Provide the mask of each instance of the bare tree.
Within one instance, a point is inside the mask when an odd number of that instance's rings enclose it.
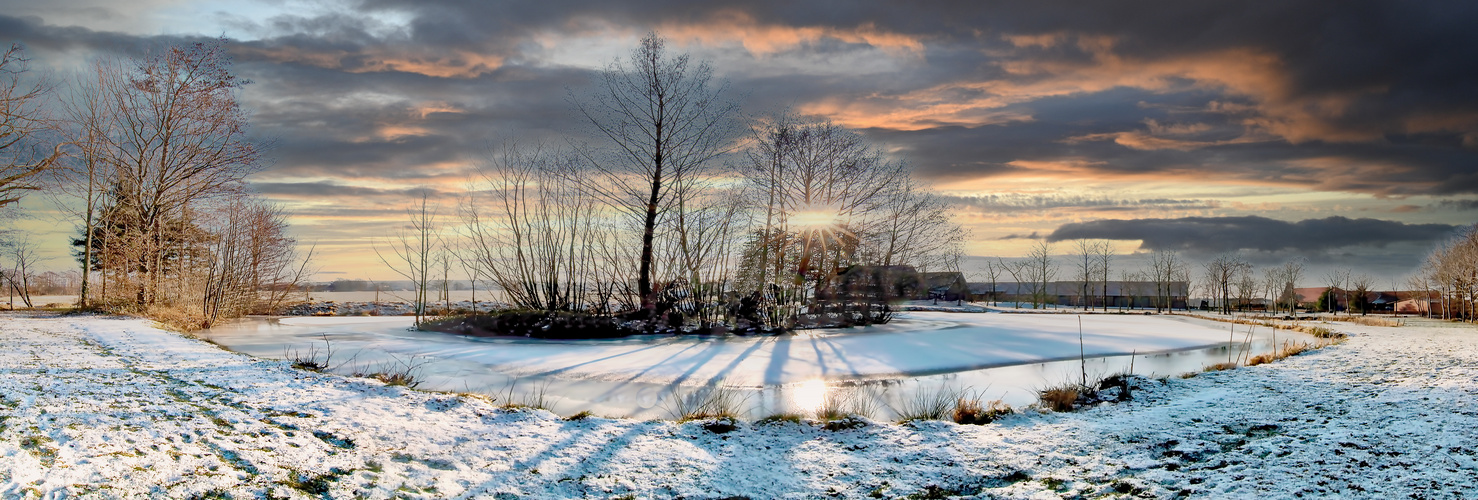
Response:
[[[1074,240],[1074,261],[1077,267],[1075,292],[1078,301],[1076,305],[1086,310],[1090,308],[1090,295],[1095,288],[1095,278],[1097,274],[1097,265],[1096,261],[1097,249],[1097,243],[1084,239]]]
[[[1173,308],[1173,300],[1178,282],[1183,281],[1188,282],[1190,271],[1175,250],[1157,250],[1151,255],[1150,268],[1143,273],[1148,276],[1155,286],[1155,306],[1157,312],[1163,312]]]
[[[501,288],[512,305],[546,311],[579,309],[587,305],[586,284],[601,282],[605,278],[596,275],[597,251],[605,238],[615,236],[596,229],[598,215],[595,201],[577,186],[561,181],[569,176],[579,160],[572,152],[538,146],[526,149],[506,144],[500,153],[489,158],[483,167],[482,180],[492,200],[486,205],[475,192],[462,208],[461,215],[475,267]],[[631,266],[628,261],[603,263],[612,266]]]
[[[1120,277],[1122,282],[1120,295],[1128,297],[1128,304],[1121,304],[1119,309],[1123,310],[1126,306],[1130,309],[1134,308],[1139,298],[1145,294],[1142,283],[1147,280],[1143,273],[1129,270],[1120,270]]]
[[[1038,241],[1028,253],[1024,261],[1026,263],[1025,274],[1030,280],[1034,310],[1040,306],[1045,307],[1049,293],[1050,282],[1055,278],[1059,268],[1050,254],[1052,245],[1045,241]]]
[[[892,161],[858,133],[828,122],[802,121],[783,115],[763,124],[753,147],[748,151],[749,165],[743,172],[765,201],[765,222],[759,235],[764,239],[757,248],[759,263],[767,264],[762,276],[796,276],[793,286],[810,279],[818,289],[826,289],[835,269],[862,263],[884,265],[927,265],[935,250],[946,248],[952,239],[946,235],[931,234],[941,222],[948,223],[945,205],[909,178],[903,164]]]
[[[882,193],[882,205],[876,214],[864,213],[861,221],[877,221],[872,224],[859,223],[853,225],[863,232],[864,243],[876,256],[869,260],[885,266],[901,264],[912,265],[921,269],[937,267],[949,268],[952,263],[941,260],[962,246],[967,234],[963,228],[952,221],[949,203],[908,176],[906,170],[897,170],[898,179],[890,183],[894,188]],[[890,174],[896,171],[884,170]]]
[[[1290,315],[1296,314],[1299,298],[1295,290],[1296,285],[1303,277],[1304,267],[1301,259],[1292,259],[1285,262],[1278,273],[1279,282],[1277,284],[1278,302],[1287,308]]]
[[[57,210],[80,222],[81,268],[78,306],[85,308],[90,305],[94,244],[93,240],[95,218],[105,202],[108,191],[104,188],[106,180],[112,178],[100,152],[100,140],[111,126],[108,115],[105,111],[101,86],[90,79],[99,76],[98,71],[87,74],[79,74],[68,90],[67,97],[61,104],[66,116],[67,125],[64,130],[74,150],[57,164],[51,179],[54,183],[45,189]]]
[[[1097,270],[1097,274],[1101,287],[1101,293],[1100,298],[1104,312],[1108,310],[1108,294],[1109,282],[1111,274],[1111,267],[1115,252],[1113,245],[1107,241],[1102,241],[1097,247],[1097,251],[1095,257]]]
[[[1475,304],[1478,304],[1478,224],[1465,228],[1455,237],[1436,246],[1423,263],[1424,279],[1428,283],[1438,297],[1442,318],[1449,319],[1475,320]]]
[[[630,56],[628,66],[617,60],[599,74],[596,92],[587,99],[571,98],[578,110],[612,146],[603,153],[585,149],[591,175],[579,175],[582,185],[617,210],[640,221],[642,245],[638,260],[637,287],[643,308],[652,308],[655,298],[652,284],[654,248],[659,218],[673,206],[677,194],[673,188],[691,178],[704,176],[712,159],[732,149],[738,104],[724,100],[725,85],[711,86],[712,70],[705,62],[690,66],[688,54],[669,55],[664,38],[650,32]]]
[[[1351,308],[1358,308],[1362,316],[1366,315],[1371,305],[1369,298],[1374,279],[1368,275],[1362,273],[1351,277],[1348,283],[1353,293],[1353,297],[1347,300]]]
[[[1262,283],[1257,277],[1252,264],[1247,263],[1238,273],[1234,280],[1236,307],[1244,311],[1250,308],[1259,295],[1262,288]]]
[[[997,284],[1001,275],[1005,270],[1005,264],[998,259],[986,259],[985,262],[984,276],[989,280],[990,287],[988,291],[990,303],[992,305],[996,305],[997,299]]]
[[[1346,293],[1344,289],[1350,280],[1351,272],[1349,269],[1331,269],[1325,273],[1325,279],[1329,286],[1327,292],[1328,298],[1326,307],[1326,311],[1337,315],[1341,299],[1345,297]]]
[[[31,281],[34,277],[39,259],[37,252],[37,247],[28,236],[22,236],[19,240],[5,242],[4,247],[6,256],[10,262],[9,268],[3,271],[4,284],[14,298],[18,294],[26,308],[34,307],[31,298]]]
[[[159,301],[166,277],[177,280],[184,268],[176,255],[193,237],[195,203],[232,196],[244,189],[243,177],[260,169],[260,148],[247,139],[247,119],[234,93],[246,82],[231,73],[223,41],[168,48],[156,56],[129,61],[107,60],[94,65],[98,98],[85,98],[79,105],[102,107],[82,114],[83,119],[100,121],[84,125],[88,160],[105,163],[112,178],[105,180],[109,195],[111,224],[121,225],[119,234],[110,236],[112,243],[125,245],[138,283],[136,303],[142,305]]]
[[[1094,296],[1101,291],[1100,300],[1104,301],[1104,309],[1107,310],[1107,290],[1109,278],[1109,268],[1113,254],[1113,247],[1106,241],[1093,241],[1082,239],[1075,241],[1074,249],[1080,305],[1086,310],[1091,309]]]
[[[47,114],[46,102],[54,88],[45,80],[27,85],[23,76],[28,70],[28,61],[20,45],[12,44],[0,57],[0,208],[19,202],[25,192],[40,189],[39,174],[51,167],[63,154],[62,144],[45,145],[43,135],[56,126]]]
[[[429,294],[432,266],[440,240],[439,206],[430,202],[430,191],[423,191],[418,201],[414,202],[406,208],[407,225],[396,232],[395,240],[387,243],[390,248],[389,256],[376,245],[375,251],[380,260],[394,271],[412,283],[414,296],[412,303],[415,318],[414,325],[419,327],[428,315]]]
[[[1203,265],[1204,275],[1204,282],[1211,297],[1223,314],[1230,314],[1232,310],[1232,289],[1243,275],[1250,272],[1252,266],[1235,253],[1224,253],[1207,262]]]
[[[253,197],[242,196],[223,203],[205,226],[211,235],[206,245],[209,251],[205,270],[201,279],[201,327],[208,327],[222,318],[236,317],[253,311],[270,312],[278,308],[294,288],[302,284],[310,273],[308,268],[313,252],[312,248],[302,257],[295,251],[296,241],[285,233],[288,227],[286,216],[281,207]]]

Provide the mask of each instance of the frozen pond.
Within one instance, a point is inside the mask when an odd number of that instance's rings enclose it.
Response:
[[[524,402],[544,393],[544,404],[560,415],[588,410],[598,415],[669,419],[676,398],[719,385],[730,389],[754,419],[779,412],[811,413],[829,393],[869,402],[874,418],[889,419],[903,400],[941,390],[967,390],[1017,406],[1033,403],[1036,389],[1080,378],[1082,348],[1089,377],[1127,371],[1133,358],[1134,372],[1146,375],[1175,375],[1238,356],[1249,327],[1201,320],[1186,317],[1101,314],[1082,315],[1082,345],[1079,341],[1079,316],[1068,314],[1030,314],[905,312],[888,325],[845,329],[811,330],[773,337],[729,337],[655,336],[608,340],[486,339],[409,330],[409,317],[301,317],[248,320],[211,329],[203,334],[231,349],[262,357],[279,358],[332,348],[331,369],[342,374],[374,372],[395,364],[415,364],[426,389],[486,393],[502,401]],[[1274,332],[1261,326],[1253,332],[1250,350],[1255,354],[1272,350]],[[1277,340],[1311,340],[1308,335],[1278,330]]]

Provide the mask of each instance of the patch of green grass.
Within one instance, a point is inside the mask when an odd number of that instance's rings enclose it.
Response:
[[[217,488],[194,494],[186,498],[192,500],[228,500],[233,497],[224,489]]]
[[[40,461],[43,466],[50,467],[54,465],[58,450],[54,447],[47,445],[53,441],[48,437],[40,435],[30,435],[22,438],[19,442],[20,447],[34,456]]]
[[[952,497],[961,496],[964,492],[957,490],[943,488],[936,485],[928,485],[921,490],[901,498],[908,500],[946,500]]]
[[[780,413],[768,416],[761,419],[756,422],[757,425],[779,425],[785,423],[800,424],[803,419],[802,415],[795,413]]]
[[[331,474],[312,475],[297,473],[292,473],[289,479],[280,483],[290,488],[298,490],[310,495],[321,496],[328,494],[330,490],[330,484],[336,477]]]
[[[313,436],[330,445],[343,449],[352,449],[356,447],[355,443],[352,439],[337,436],[329,432],[316,430],[312,432]]]

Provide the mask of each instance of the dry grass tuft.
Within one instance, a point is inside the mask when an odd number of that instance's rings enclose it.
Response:
[[[1313,349],[1313,346],[1306,342],[1292,343],[1286,343],[1286,341],[1284,346],[1278,353],[1277,357],[1280,359],[1301,354]]]
[[[519,395],[518,400],[515,402],[515,390],[518,380],[516,379],[508,385],[503,400],[506,402],[502,405],[503,409],[511,410],[530,409],[538,409],[549,410],[554,402],[548,391],[549,384],[547,381],[537,386],[532,390]]]
[[[802,415],[795,413],[778,413],[763,418],[756,422],[756,424],[765,425],[778,425],[784,423],[800,424],[804,418]]]
[[[662,405],[673,418],[681,422],[696,420],[723,419],[733,420],[738,418],[741,408],[749,396],[738,389],[719,386],[707,386],[689,391],[673,391]]]
[[[1065,412],[1072,411],[1080,393],[1080,388],[1075,385],[1066,385],[1064,386],[1050,388],[1039,391],[1039,402],[1043,407],[1056,412]]]
[[[991,401],[984,405],[978,397],[962,397],[957,398],[952,420],[959,424],[968,424],[981,425],[990,423],[1001,417],[1013,413],[1011,407],[998,400]]]
[[[898,407],[891,407],[900,423],[918,420],[943,420],[949,417],[956,401],[961,393],[946,386],[939,386],[928,390],[915,391],[912,396],[901,401]]]
[[[1251,357],[1246,363],[1246,366],[1255,366],[1271,362],[1276,359],[1274,354],[1262,354]]]
[[[1336,318],[1333,320],[1369,326],[1386,327],[1398,327],[1403,326],[1403,322],[1399,320],[1357,316],[1350,317],[1346,317]]]
[[[1230,370],[1238,368],[1238,364],[1233,362],[1223,362],[1210,365],[1203,368],[1203,372],[1210,372]]]
[[[141,316],[153,320],[168,329],[185,333],[193,332],[210,327],[209,322],[199,312],[180,307],[163,305],[150,305],[137,312],[128,310],[116,311],[124,314]]]
[[[1294,325],[1288,328],[1308,334],[1320,339],[1337,339],[1341,340],[1347,337],[1345,334],[1323,327],[1317,326]]]

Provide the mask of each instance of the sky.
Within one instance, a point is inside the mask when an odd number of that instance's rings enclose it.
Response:
[[[1175,248],[1195,260],[1234,250],[1260,266],[1303,257],[1317,276],[1323,268],[1347,267],[1391,281],[1411,272],[1432,246],[1478,218],[1478,91],[1478,3],[1338,1],[845,2],[677,1],[468,2],[447,0],[185,1],[0,0],[0,40],[24,44],[35,69],[63,77],[101,56],[141,54],[167,45],[225,37],[237,73],[253,81],[241,93],[256,138],[271,144],[269,168],[250,179],[254,190],[287,206],[297,238],[318,244],[320,279],[388,277],[370,247],[404,219],[403,208],[420,189],[445,195],[444,211],[490,152],[508,143],[563,141],[585,131],[569,100],[590,90],[594,73],[628,53],[645,33],[657,31],[677,50],[708,62],[749,116],[785,111],[822,117],[859,130],[956,203],[958,220],[971,231],[967,255],[1015,257],[1044,239],[1065,254],[1073,238],[1108,238],[1122,254]],[[44,219],[45,207],[33,200],[30,232],[61,235],[69,229]],[[52,262],[66,262],[57,246]]]

